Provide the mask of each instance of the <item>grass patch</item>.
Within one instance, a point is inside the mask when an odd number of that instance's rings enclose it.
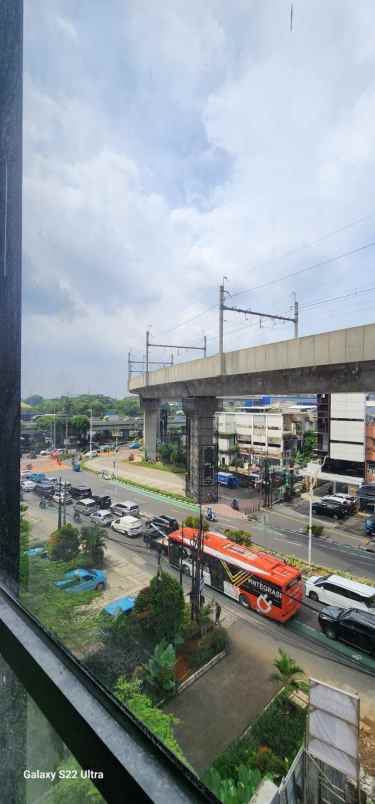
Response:
[[[119,478],[115,481],[125,486],[129,486],[139,490],[154,494],[168,499],[177,500],[175,501],[186,503],[190,506],[194,506],[194,510],[198,510],[199,507],[192,498],[166,491],[153,487],[129,479]],[[96,469],[90,468],[85,464],[81,464],[81,467],[88,472],[92,472],[97,475],[102,474]]]
[[[187,472],[185,468],[176,466],[172,464],[164,464],[160,462],[152,463],[143,460],[139,462],[134,462],[135,465],[143,467],[149,469],[154,469],[157,471],[171,472],[171,473],[183,475]]]
[[[373,580],[365,577],[359,577],[347,571],[338,569],[334,569],[316,564],[309,564],[295,555],[283,554],[279,553],[267,548],[266,552],[270,554],[274,555],[290,565],[301,570],[302,574],[308,577],[315,575],[329,575],[333,574],[371,586],[373,586]],[[254,545],[255,548],[263,552],[266,549],[258,545]]]

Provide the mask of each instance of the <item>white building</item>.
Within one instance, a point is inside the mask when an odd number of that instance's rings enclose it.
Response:
[[[218,452],[218,459],[219,465],[230,465],[233,456],[239,449],[241,455],[249,464],[258,464],[259,460],[266,457],[276,464],[280,464],[290,459],[292,454],[302,442],[304,433],[308,430],[314,429],[312,410],[302,410],[297,406],[285,410],[278,408],[269,408],[222,412],[217,414]]]

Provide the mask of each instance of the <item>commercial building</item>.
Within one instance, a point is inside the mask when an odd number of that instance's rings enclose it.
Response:
[[[249,464],[258,464],[265,458],[276,465],[281,465],[290,461],[294,452],[302,446],[303,438],[306,431],[315,431],[315,413],[314,408],[307,409],[296,406],[290,407],[261,407],[248,410],[226,411],[217,414],[218,461],[220,466],[230,466],[234,455],[239,453]]]

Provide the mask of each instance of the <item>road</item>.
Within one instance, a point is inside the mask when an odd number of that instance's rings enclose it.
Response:
[[[253,536],[256,543],[265,548],[292,555],[307,560],[308,538],[302,531],[304,527],[304,519],[294,520],[275,510],[258,514],[260,521],[249,522],[244,518],[236,521],[229,516],[221,516],[214,527],[219,532],[231,527],[241,527]],[[126,487],[117,481],[104,480],[87,470],[76,473],[70,469],[66,469],[60,474],[74,484],[88,484],[94,493],[110,495],[113,501],[134,500],[140,507],[141,512],[148,515],[165,514],[176,517],[178,521],[192,513],[190,508],[182,502],[163,498],[156,493],[137,490],[130,486]],[[330,569],[338,569],[351,572],[359,577],[365,577],[375,581],[375,553],[366,552],[366,549],[339,543],[340,531],[330,531],[330,539],[318,539],[313,536],[312,555],[312,562],[320,566],[326,566]]]

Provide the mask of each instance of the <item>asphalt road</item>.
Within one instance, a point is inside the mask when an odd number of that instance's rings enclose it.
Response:
[[[131,485],[127,488],[122,484],[115,481],[101,479],[92,472],[84,471],[78,473],[68,469],[62,472],[62,477],[75,484],[88,484],[94,493],[111,495],[112,501],[134,500],[140,507],[140,511],[148,515],[165,514],[176,517],[178,521],[191,513],[191,509],[182,502],[160,498],[156,493],[135,490]],[[308,549],[308,538],[303,532],[304,520],[293,520],[279,514],[277,509],[264,515],[260,514],[257,522],[241,521],[241,528],[249,532],[257,543],[265,548],[307,559]],[[330,531],[330,539],[318,539],[313,536],[312,551],[312,563],[333,569],[339,569],[349,571],[359,576],[375,580],[375,553],[368,552],[363,548],[347,545],[334,540],[340,538],[340,532]],[[219,532],[231,527],[238,527],[231,518],[222,516],[213,527]]]
[[[297,633],[293,631],[294,620],[303,626],[307,626],[320,632],[317,614],[322,606],[305,598],[297,617],[288,624],[282,625],[266,619],[257,613],[244,609],[231,599],[206,587],[204,593],[206,600],[219,600],[222,608],[221,620],[227,629],[239,619],[253,629],[260,629],[271,637],[282,634],[282,642],[286,645],[299,647],[312,656],[321,657],[331,662],[337,662],[349,668],[354,666],[350,657],[337,655],[334,643],[322,644],[313,639],[308,629],[303,633]],[[110,529],[102,529],[107,540],[106,565],[108,580],[107,588],[101,596],[100,607],[125,594],[136,595],[156,572],[158,561],[157,553],[145,546],[142,539],[127,539],[115,533]],[[43,510],[39,508],[39,498],[31,493],[26,496],[29,507],[28,514],[33,525],[32,532],[32,542],[46,540],[49,534],[57,526],[57,508],[54,504]],[[161,556],[161,568],[178,578],[179,574],[170,566],[166,556]],[[190,579],[184,576],[182,580],[186,597],[189,593],[191,583]],[[73,510],[71,505],[67,509],[68,521],[72,518]],[[122,493],[116,497],[112,494],[113,499],[126,499],[127,495]],[[108,492],[112,488],[109,483]],[[98,484],[103,488],[102,481]],[[179,514],[181,519],[181,508]]]

